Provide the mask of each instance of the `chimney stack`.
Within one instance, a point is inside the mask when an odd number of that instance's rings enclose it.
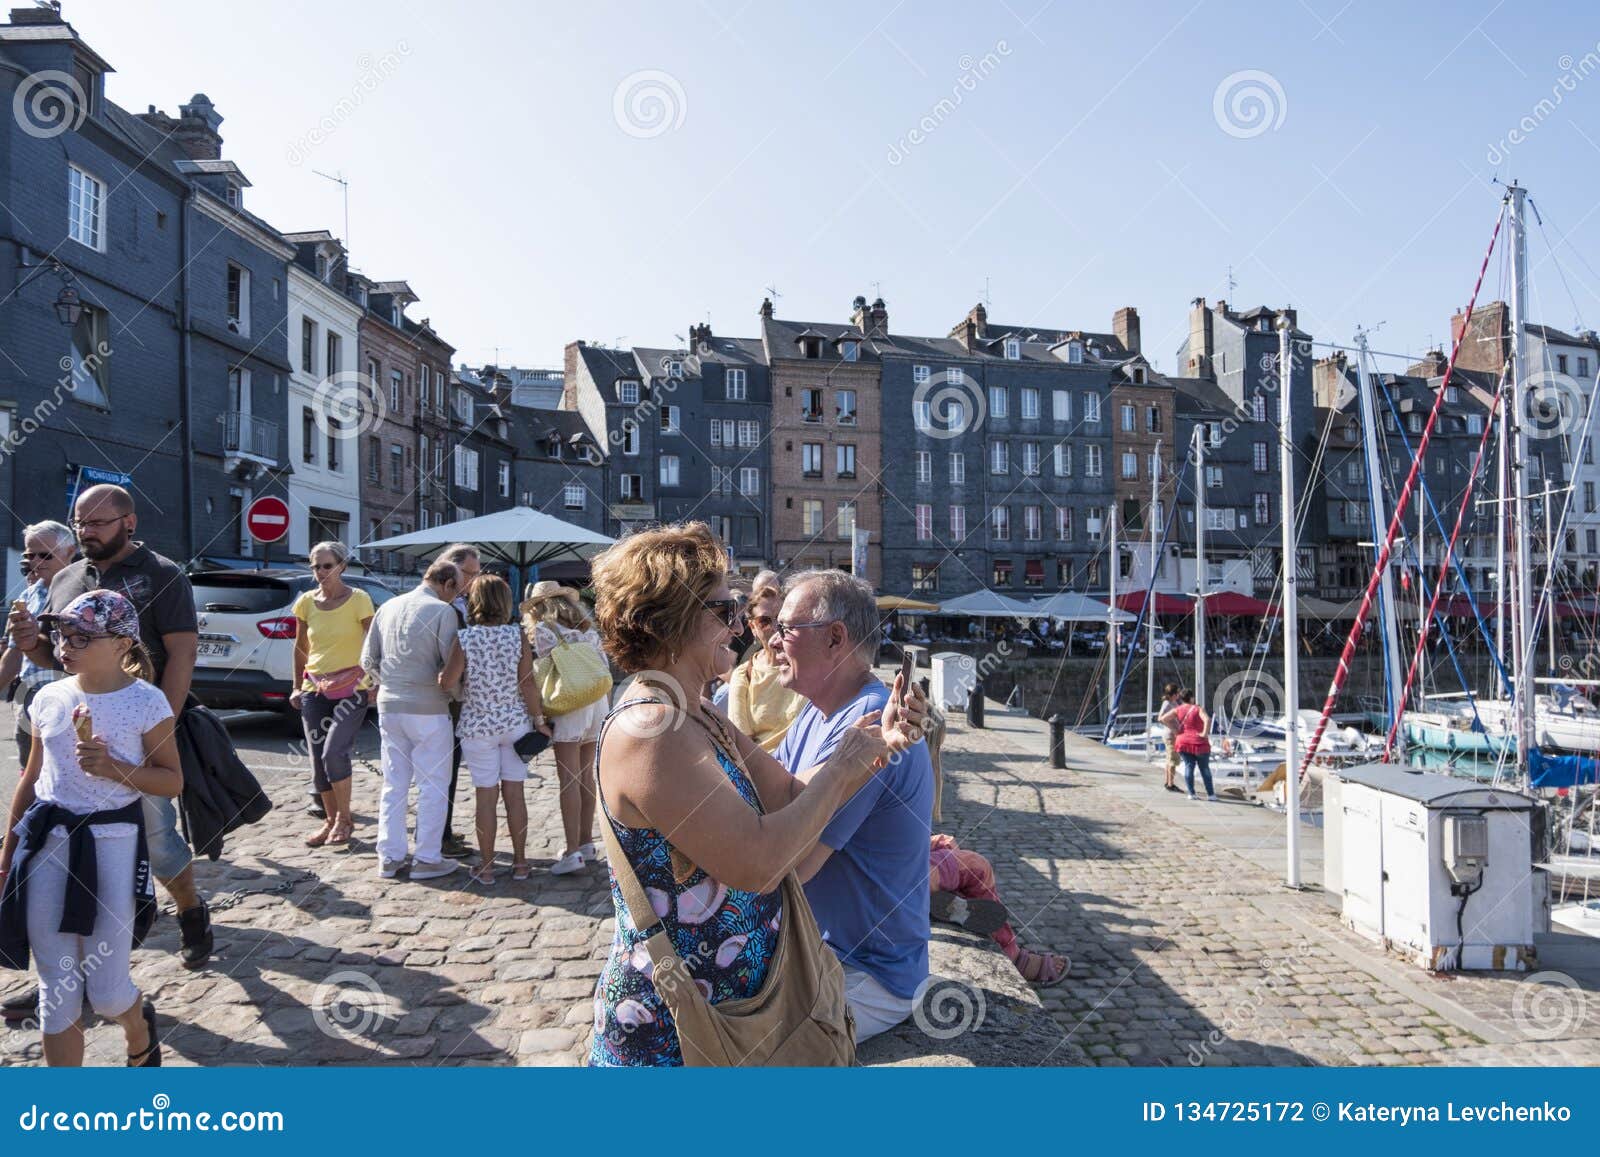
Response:
[[[1192,300],[1190,314],[1190,331],[1188,345],[1188,364],[1180,369],[1187,377],[1212,378],[1213,315],[1202,296]],[[1219,302],[1217,307],[1222,309],[1223,303]]]
[[[1113,318],[1113,332],[1118,340],[1129,353],[1137,354],[1141,353],[1140,321],[1136,307],[1122,307],[1115,312]]]
[[[851,323],[864,335],[868,334],[870,329],[870,317],[866,297],[857,295],[852,302]]]
[[[764,298],[759,310],[759,316],[765,319],[769,319],[773,317],[773,304],[770,298]]]

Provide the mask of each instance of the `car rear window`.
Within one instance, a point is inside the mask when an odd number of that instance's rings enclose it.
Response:
[[[309,588],[310,579],[301,582],[246,575],[193,575],[191,581],[197,612],[255,614],[287,608],[301,591]]]

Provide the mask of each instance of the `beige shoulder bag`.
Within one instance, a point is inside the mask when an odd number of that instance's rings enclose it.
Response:
[[[777,946],[761,991],[752,997],[712,1004],[707,1000],[674,947],[616,837],[606,808],[602,829],[610,865],[630,914],[641,931],[658,925],[645,944],[654,966],[653,983],[674,1017],[685,1066],[850,1066],[855,1060],[854,1023],[845,1001],[842,965],[822,939],[799,879],[792,870],[782,881],[782,914]],[[737,765],[736,752],[727,752]]]

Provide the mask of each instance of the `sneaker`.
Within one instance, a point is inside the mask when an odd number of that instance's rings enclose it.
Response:
[[[1219,797],[1214,793],[1210,793],[1212,794],[1208,794],[1207,799],[1210,802],[1220,802]]]
[[[556,875],[570,874],[579,871],[585,866],[581,853],[575,851],[562,856],[553,863],[549,870],[551,874]]]
[[[35,987],[8,998],[0,1003],[0,1016],[8,1023],[17,1023],[31,1019],[37,1015],[39,1000],[39,989]]]
[[[431,862],[420,860],[414,860],[410,875],[410,879],[415,882],[441,878],[450,874],[457,870],[461,866],[455,859],[445,858],[435,862]]]
[[[591,841],[585,843],[579,847],[578,852],[584,862],[595,862],[598,858],[598,852],[595,844]]]
[[[478,855],[476,850],[454,833],[446,833],[441,844],[441,856],[451,859],[474,858]]]
[[[394,879],[406,866],[405,859],[393,860],[380,857],[379,875],[386,879]]]
[[[1187,793],[1187,799],[1192,802],[1197,801],[1199,797],[1193,793]]]
[[[180,955],[182,966],[190,971],[204,967],[212,954],[214,946],[214,938],[211,928],[208,910],[203,900],[198,906],[178,914],[180,929]]]

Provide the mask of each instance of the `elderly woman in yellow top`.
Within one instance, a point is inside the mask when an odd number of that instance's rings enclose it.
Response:
[[[769,753],[774,752],[805,704],[805,700],[779,683],[773,660],[774,625],[783,597],[776,573],[764,570],[754,579],[747,618],[756,642],[744,660],[730,675],[727,708],[731,722]]]

